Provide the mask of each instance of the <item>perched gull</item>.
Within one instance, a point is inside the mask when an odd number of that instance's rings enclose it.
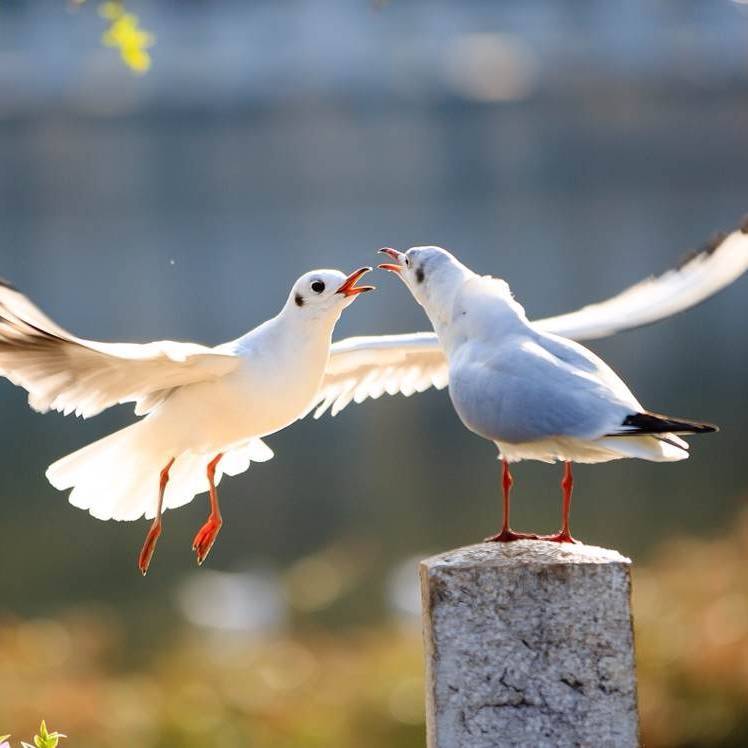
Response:
[[[572,462],[595,463],[624,458],[637,458],[659,462],[687,459],[689,446],[679,435],[716,431],[715,426],[664,416],[646,410],[611,368],[581,344],[547,331],[527,319],[524,309],[513,297],[506,281],[476,274],[441,247],[414,247],[404,253],[390,248],[380,249],[395,261],[379,266],[399,275],[429,317],[448,362],[450,399],[465,427],[496,444],[503,466],[503,525],[499,533],[485,540],[504,542],[537,536],[514,532],[509,524],[511,476],[508,464],[526,459],[564,463],[561,531],[542,538],[558,542],[575,542],[569,530],[569,512],[573,485]]]
[[[587,306],[577,311],[537,321],[530,325],[534,332],[561,336],[579,341],[599,338],[652,323],[696,306],[735,281],[748,270],[748,217],[731,233],[718,233],[699,251],[692,253],[675,267],[657,277],[647,278],[605,301]],[[450,383],[450,368],[448,358],[436,333],[421,332],[401,335],[365,336],[350,338],[333,344],[326,376],[313,409],[316,419],[329,409],[335,415],[352,402],[360,403],[369,398],[376,399],[385,393],[409,396],[432,387],[443,389]],[[405,256],[396,253],[398,265],[388,267],[399,274],[418,299],[419,273],[415,268],[403,267]],[[502,483],[505,497],[505,528],[509,533],[508,510],[511,476],[505,463]],[[565,493],[571,496],[571,467],[565,467]],[[681,448],[672,453],[685,456]],[[671,441],[681,444],[677,437]]]
[[[46,470],[49,481],[60,490],[72,488],[69,501],[100,519],[135,520],[143,516],[154,519],[137,563],[145,575],[161,531],[161,511],[187,505],[197,493],[210,492],[210,517],[194,538],[193,549],[201,565],[208,554],[222,525],[216,487],[223,473],[234,476],[248,469],[251,461],[266,461],[274,455],[260,438],[283,429],[303,415],[317,397],[328,363],[332,332],[343,310],[361,293],[373,288],[355,283],[372,268],[362,268],[346,276],[338,270],[315,270],[297,280],[279,314],[236,340],[211,348],[195,344],[165,341],[142,344],[100,343],[75,337],[49,319],[23,295],[7,283],[0,284],[0,374],[29,391],[29,404],[37,411],[55,410],[90,417],[117,403],[136,402],[136,414],[146,417],[57,461]]]

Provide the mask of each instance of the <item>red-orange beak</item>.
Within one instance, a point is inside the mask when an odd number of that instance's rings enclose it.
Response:
[[[381,253],[386,254],[395,260],[397,264],[387,263],[378,264],[378,269],[386,270],[392,272],[401,273],[403,268],[401,260],[404,254],[392,248],[384,247],[377,250]]]
[[[346,297],[351,297],[366,292],[374,290],[375,286],[355,286],[356,282],[364,275],[373,269],[370,267],[362,267],[349,275],[337,290],[336,293],[342,294]]]

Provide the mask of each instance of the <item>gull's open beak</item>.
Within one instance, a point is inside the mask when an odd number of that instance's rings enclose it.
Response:
[[[381,253],[386,254],[395,260],[397,264],[389,263],[383,263],[378,265],[378,269],[386,270],[392,272],[401,273],[403,268],[401,260],[405,254],[392,248],[384,247],[377,250]]]
[[[355,286],[356,282],[364,275],[373,269],[370,267],[362,267],[349,275],[337,290],[336,293],[342,294],[346,297],[350,297],[369,291],[374,290],[375,286]]]

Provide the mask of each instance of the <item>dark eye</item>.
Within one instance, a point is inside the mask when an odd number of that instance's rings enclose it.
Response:
[[[406,255],[405,260],[405,264],[406,266],[410,266],[409,258]]]
[[[311,289],[316,293],[322,293],[325,289],[325,283],[321,281],[317,280],[311,284]]]

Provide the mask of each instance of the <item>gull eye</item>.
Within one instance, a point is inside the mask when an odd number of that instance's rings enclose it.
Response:
[[[325,283],[319,280],[315,280],[311,285],[311,289],[318,294],[322,293],[325,289]]]

